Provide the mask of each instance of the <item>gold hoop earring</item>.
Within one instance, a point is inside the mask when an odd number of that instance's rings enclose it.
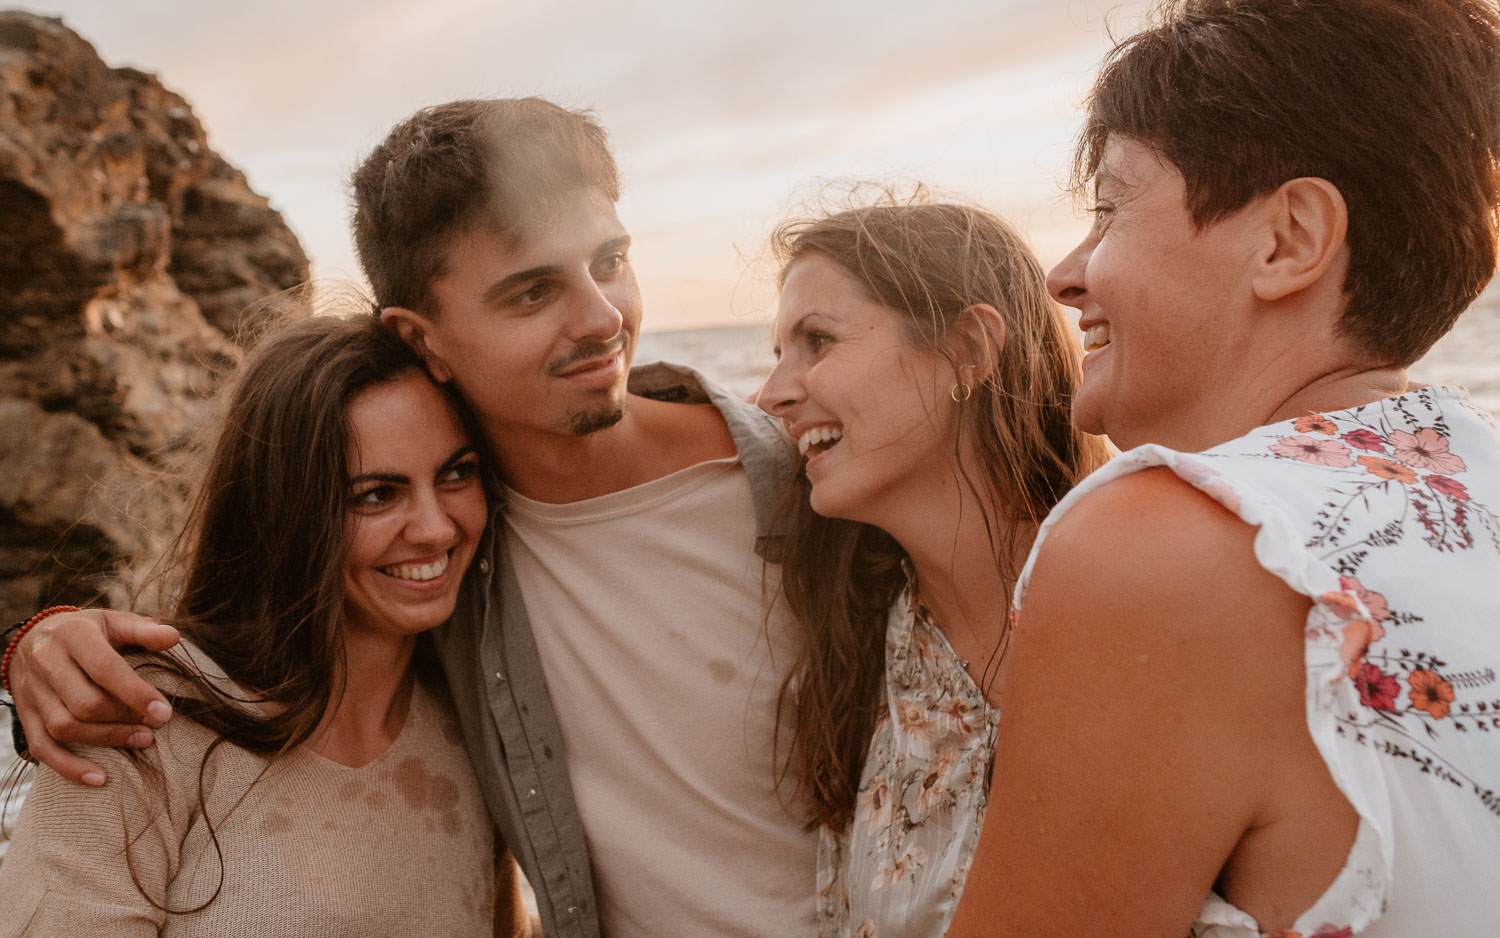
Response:
[[[950,391],[951,398],[956,402],[963,402],[969,400],[972,394],[972,389],[968,383],[956,383]]]

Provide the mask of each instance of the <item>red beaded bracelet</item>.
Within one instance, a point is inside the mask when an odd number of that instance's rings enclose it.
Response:
[[[12,658],[21,640],[33,626],[52,615],[64,612],[80,611],[79,607],[68,605],[57,605],[45,609],[33,616],[22,625],[5,649],[3,656],[0,660],[0,685],[6,693],[11,693],[9,677],[9,670]]]

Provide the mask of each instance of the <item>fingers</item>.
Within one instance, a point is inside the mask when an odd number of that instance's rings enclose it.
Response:
[[[70,647],[72,667],[63,666],[58,675],[60,679],[70,679],[67,684],[55,683],[54,688],[72,713],[81,720],[95,722],[143,722],[152,727],[161,726],[171,717],[171,709],[161,692],[140,676],[105,637],[85,630]],[[151,623],[156,628],[155,637],[159,640],[165,637],[159,631],[166,628],[172,639],[161,647],[169,647],[176,642],[176,629]],[[121,634],[111,629],[110,637]]]
[[[45,714],[50,737],[59,741],[92,742],[91,731],[80,731],[82,723],[124,724],[141,722],[159,727],[171,716],[171,709],[160,692],[139,676],[116,650],[114,642],[141,639],[166,648],[176,641],[176,630],[127,613],[87,610],[55,615],[39,623],[22,640],[11,663],[11,682],[17,704]],[[67,715],[55,712],[54,701]]]
[[[117,648],[134,646],[156,651],[163,651],[177,644],[180,637],[176,629],[146,617],[126,612],[102,611],[106,635],[112,645]]]
[[[25,731],[28,752],[31,757],[49,766],[60,775],[74,782],[98,787],[106,782],[106,776],[102,768],[94,763],[74,755],[57,742],[48,729],[48,718],[43,714],[53,714],[52,719],[57,719],[56,712],[67,713],[54,698],[46,699],[44,694],[44,706],[17,703],[17,714]]]

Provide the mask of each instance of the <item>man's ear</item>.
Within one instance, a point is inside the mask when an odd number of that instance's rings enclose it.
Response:
[[[1006,328],[1004,318],[994,306],[980,303],[972,305],[963,310],[947,338],[948,352],[959,369],[959,379],[976,387],[989,379],[998,367],[1000,354],[1006,339]]]
[[[1257,261],[1251,280],[1252,289],[1260,300],[1275,301],[1312,287],[1332,271],[1340,280],[1338,287],[1342,290],[1343,259],[1346,255],[1348,212],[1344,199],[1338,188],[1326,180],[1314,177],[1302,177],[1286,182],[1265,198],[1265,208],[1268,214],[1267,247]]]
[[[394,330],[421,357],[433,379],[441,384],[452,380],[453,374],[443,361],[430,347],[428,340],[431,321],[422,315],[406,307],[384,307],[380,312],[381,321],[387,327]]]

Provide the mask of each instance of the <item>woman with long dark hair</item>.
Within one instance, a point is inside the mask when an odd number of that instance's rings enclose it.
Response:
[[[419,636],[447,619],[487,519],[478,455],[457,404],[431,381],[414,351],[371,317],[319,317],[280,330],[256,349],[229,391],[216,444],[176,554],[179,583],[168,617],[186,640],[171,652],[138,656],[135,665],[164,691],[177,714],[143,753],[92,748],[87,755],[108,768],[110,781],[100,790],[75,786],[43,766],[29,795],[0,878],[5,908],[0,935],[484,935],[513,932],[513,863],[500,855],[444,689],[422,667]]]

